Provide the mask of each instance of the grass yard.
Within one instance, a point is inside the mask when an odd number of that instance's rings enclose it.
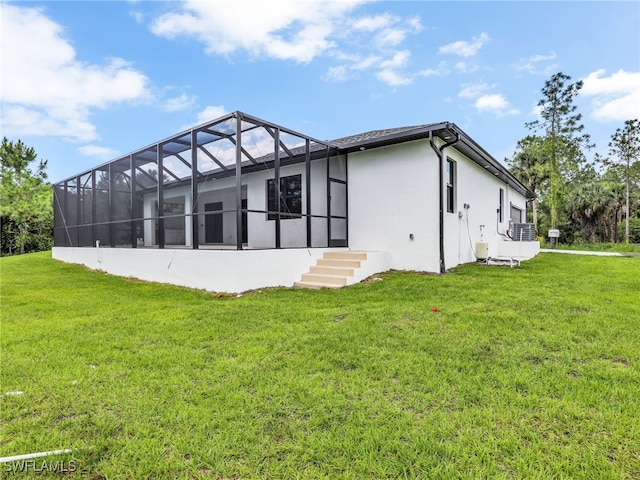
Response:
[[[605,252],[615,252],[632,255],[640,254],[640,244],[636,244],[630,243],[631,244],[619,243],[579,243],[575,244],[558,244],[555,248],[562,250],[571,250]],[[540,246],[543,248],[550,248],[550,244],[546,243]]]
[[[236,298],[119,278],[56,262],[46,253],[1,259],[1,421],[0,457],[67,448],[73,453],[49,459],[76,464],[75,476],[92,479],[193,478],[413,478],[640,479],[640,258],[543,254],[517,268],[465,265],[444,276],[391,272],[380,279],[339,290],[264,289]],[[0,466],[7,477],[29,478],[33,471],[16,474],[7,463]]]

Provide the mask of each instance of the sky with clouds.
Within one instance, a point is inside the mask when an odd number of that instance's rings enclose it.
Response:
[[[0,3],[1,134],[12,140],[21,139],[49,161],[49,179],[58,181],[236,109],[325,141],[371,130],[452,120],[500,161],[511,155],[518,140],[529,133],[524,124],[536,119],[536,106],[546,79],[560,71],[585,84],[576,102],[598,152],[606,153],[609,136],[628,119],[640,117],[640,2],[608,2],[457,2],[408,1],[396,2],[281,0],[270,2],[249,0],[164,2],[127,1],[37,1]]]

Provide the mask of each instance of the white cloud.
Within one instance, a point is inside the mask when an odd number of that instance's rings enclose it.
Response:
[[[89,157],[94,157],[101,160],[109,160],[114,158],[120,155],[119,151],[112,148],[89,144],[82,146],[77,149],[82,155]]]
[[[377,72],[376,77],[381,81],[391,86],[403,86],[411,84],[413,80],[410,76],[406,76],[394,70],[390,69],[384,69]]]
[[[165,100],[162,106],[163,110],[169,112],[173,112],[185,110],[191,107],[195,104],[195,97],[187,95],[186,93],[182,93],[180,96],[172,98]]]
[[[347,0],[336,2],[281,0],[275,5],[271,2],[248,0],[236,0],[231,8],[227,2],[204,2],[197,0],[188,0],[181,5],[180,10],[164,14],[153,22],[152,30],[155,34],[168,38],[174,38],[178,36],[192,36],[204,43],[207,53],[226,55],[239,51],[245,51],[255,56],[263,56],[300,62],[308,62],[335,46],[332,35],[342,27],[341,19],[363,0]]]
[[[490,85],[485,83],[473,84],[469,83],[462,86],[463,87],[458,94],[459,97],[472,99],[481,96],[485,92],[496,87],[496,84]]]
[[[130,14],[130,15],[134,20],[135,22],[139,24],[143,22],[144,18],[144,14],[138,11],[132,11],[128,13]]]
[[[475,98],[474,106],[480,113],[487,112],[492,113],[498,116],[513,115],[519,113],[517,109],[513,108],[502,94],[496,93],[488,93],[492,90],[497,87],[497,84],[477,83],[468,83],[463,85],[458,94],[459,97],[474,100]]]
[[[449,75],[447,74],[451,73],[447,66],[446,62],[443,61],[438,64],[436,68],[430,68],[419,71],[417,75],[425,77],[440,76]]]
[[[485,94],[487,95],[482,95],[476,100],[475,105],[477,109],[481,111],[486,110],[502,110],[509,106],[502,94]]]
[[[326,81],[335,82],[343,82],[349,79],[350,76],[348,67],[344,65],[340,65],[338,66],[330,67],[322,78]]]
[[[529,113],[529,115],[534,117],[537,119],[541,119],[542,106],[541,106],[537,104],[535,105],[534,105]]]
[[[383,59],[379,56],[372,55],[374,56],[369,56],[365,58],[361,58],[356,60],[351,67],[352,69],[357,70],[365,70],[381,63]]]
[[[369,0],[344,0],[327,2],[318,0],[280,0],[275,7],[273,3],[254,0],[237,0],[231,9],[226,3],[217,1],[207,2],[196,0],[187,0],[171,11],[157,18],[152,24],[151,29],[157,35],[170,39],[182,36],[194,38],[203,43],[206,52],[212,55],[230,56],[242,52],[258,58],[267,58],[307,63],[322,55],[337,59],[340,63],[329,67],[321,77],[326,81],[345,81],[369,71],[381,81],[393,86],[410,84],[416,74],[404,72],[408,62],[409,52],[401,48],[408,36],[424,29],[418,16],[402,17],[389,13],[367,16],[359,16],[354,13],[357,7]]]
[[[401,28],[387,28],[380,32],[375,38],[375,42],[378,47],[394,47],[400,44],[405,40],[407,35],[407,31]]]
[[[466,57],[470,57],[476,55],[479,50],[491,39],[484,31],[479,37],[472,37],[472,42],[462,41],[457,41],[443,46],[438,49],[441,54],[451,54]]]
[[[218,118],[230,112],[227,112],[224,106],[220,105],[221,106],[208,106],[202,111],[198,115],[197,120],[197,124],[201,124]]]
[[[589,74],[583,81],[582,95],[593,98],[592,103],[592,115],[595,119],[605,121],[624,121],[629,119],[640,118],[640,72],[627,72],[621,69],[608,77],[604,76],[607,70],[601,69]]]
[[[485,94],[476,99],[475,106],[479,112],[488,112],[496,114],[498,116],[511,115],[519,113],[516,109],[511,108],[509,103],[502,94]]]
[[[458,72],[463,73],[472,73],[477,71],[481,68],[477,65],[473,64],[469,64],[465,62],[457,62],[454,66],[454,67]]]
[[[532,74],[543,74],[548,75],[558,69],[558,63],[548,63],[556,59],[558,57],[554,51],[550,51],[547,55],[537,54],[525,59],[525,58],[520,59],[513,67],[516,71],[523,71]]]
[[[342,59],[351,63],[329,67],[322,77],[323,81],[334,82],[343,82],[355,77],[359,72],[368,70],[374,68],[379,68],[381,63],[383,63],[383,58],[379,56],[370,56],[362,58],[356,55],[350,56],[343,56]]]
[[[8,135],[61,135],[71,139],[88,141],[100,138],[90,119],[91,111],[97,108],[105,108],[115,103],[140,101],[149,98],[148,78],[121,59],[111,59],[103,65],[87,64],[76,59],[74,49],[65,37],[62,27],[46,17],[41,9],[4,4],[2,8],[2,43],[12,47],[3,49],[0,62],[3,74],[1,95],[2,103],[2,129]]]
[[[360,18],[353,23],[353,28],[357,30],[362,30],[372,32],[388,26],[389,25],[395,22],[394,17],[387,13],[379,15],[373,16]]]
[[[424,27],[421,22],[420,18],[418,16],[414,16],[414,17],[409,18],[406,23],[410,28],[413,32],[417,32],[421,31]]]
[[[395,52],[393,57],[384,61],[380,62],[380,67],[383,69],[391,69],[402,68],[406,66],[409,60],[411,53],[407,50]]]

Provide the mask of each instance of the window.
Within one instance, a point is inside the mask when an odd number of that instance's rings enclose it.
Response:
[[[510,218],[512,223],[522,223],[522,216],[523,210],[512,204],[511,203],[510,210],[511,210],[510,214]]]
[[[302,181],[301,174],[290,176],[280,178],[280,205],[281,219],[287,219],[300,217],[302,210]],[[267,210],[273,212],[278,210],[278,205],[276,201],[277,192],[275,179],[269,179],[267,182]],[[273,213],[268,213],[268,220],[274,220],[277,216]]]
[[[504,189],[500,187],[499,192],[499,221],[501,224],[504,220],[505,200]]]
[[[450,159],[447,159],[446,170],[446,194],[447,212],[452,213],[455,211],[456,205],[456,165],[454,161]]]

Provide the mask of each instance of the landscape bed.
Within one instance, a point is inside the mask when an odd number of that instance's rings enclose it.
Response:
[[[74,466],[74,475],[89,478],[541,478],[640,479],[640,300],[640,258],[575,256],[542,254],[517,268],[464,265],[443,276],[393,272],[341,290],[264,289],[235,297],[119,278],[52,260],[49,253],[1,258],[1,422],[0,457],[69,448],[71,452],[48,460]],[[6,462],[0,466],[6,476],[38,475]]]

